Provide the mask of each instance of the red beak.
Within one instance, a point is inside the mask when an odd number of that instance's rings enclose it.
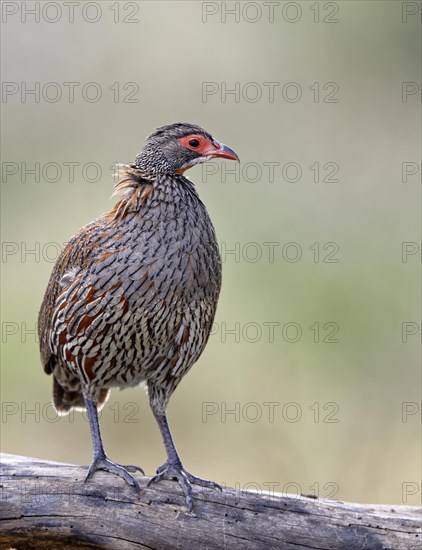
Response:
[[[215,141],[215,147],[209,149],[201,154],[204,156],[216,157],[225,158],[238,161],[240,162],[238,155],[229,147],[224,144]]]

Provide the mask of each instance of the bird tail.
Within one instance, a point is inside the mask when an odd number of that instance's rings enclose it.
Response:
[[[62,387],[54,375],[53,378],[53,404],[59,416],[63,416],[68,415],[71,410],[75,409],[80,411],[85,410],[85,405],[82,391],[78,390],[68,390]],[[109,389],[101,389],[97,404],[99,411],[107,400],[109,395]]]

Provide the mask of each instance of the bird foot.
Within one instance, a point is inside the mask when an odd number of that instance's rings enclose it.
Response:
[[[133,476],[129,472],[133,473],[138,471],[145,475],[143,469],[137,466],[131,465],[120,465],[110,460],[105,456],[99,456],[95,457],[88,471],[88,473],[84,481],[87,482],[97,470],[104,470],[115,474],[124,479],[127,483],[135,488],[139,493],[139,485]]]
[[[147,486],[153,483],[156,483],[164,479],[171,480],[176,480],[184,491],[189,512],[191,512],[193,508],[192,483],[205,487],[222,490],[222,487],[215,482],[203,479],[195,476],[186,471],[183,467],[181,463],[173,463],[167,462],[157,469],[157,474],[149,481]]]

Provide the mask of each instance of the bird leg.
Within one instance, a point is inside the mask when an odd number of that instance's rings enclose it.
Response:
[[[158,482],[164,479],[175,479],[183,489],[186,498],[186,502],[190,513],[193,508],[192,483],[205,487],[218,489],[222,491],[221,486],[214,482],[197,477],[186,471],[183,466],[175,447],[171,433],[168,424],[165,412],[160,412],[152,405],[153,412],[159,426],[163,439],[167,453],[167,461],[157,469],[157,474],[149,481],[148,485]]]
[[[129,472],[134,472],[139,471],[144,475],[144,471],[138,466],[128,465],[122,466],[108,459],[105,453],[100,432],[97,408],[97,403],[84,395],[84,401],[88,416],[90,427],[93,446],[93,461],[88,471],[85,482],[98,470],[105,470],[121,477],[129,484],[134,487],[139,491],[139,486],[134,477]]]

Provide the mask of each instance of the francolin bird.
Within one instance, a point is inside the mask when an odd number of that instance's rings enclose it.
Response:
[[[67,244],[54,267],[40,311],[38,322],[42,363],[47,374],[53,374],[53,403],[59,414],[68,414],[71,409],[86,409],[89,418],[93,447],[93,461],[88,471],[87,479],[100,469],[115,473],[138,490],[139,486],[131,473],[143,470],[136,466],[123,466],[113,462],[106,455],[101,438],[97,411],[105,402],[112,387],[132,387],[145,383],[151,407],[161,432],[168,457],[149,483],[167,479],[176,479],[183,489],[189,510],[193,507],[191,483],[218,488],[218,484],[194,476],[185,470],[175,447],[167,421],[166,410],[170,398],[179,383],[204,350],[214,319],[221,283],[221,262],[213,224],[192,182],[183,175],[188,168],[216,157],[239,160],[237,154],[198,126],[186,123],[177,123],[159,128],[149,137],[134,163],[123,167],[122,178],[114,187],[122,194],[113,208],[82,228]]]

